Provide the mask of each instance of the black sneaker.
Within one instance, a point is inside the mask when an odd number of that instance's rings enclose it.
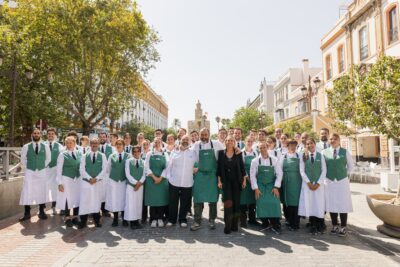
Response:
[[[102,226],[102,224],[100,223],[95,223],[95,227],[97,228],[101,228]]]
[[[30,220],[31,219],[31,215],[29,214],[25,214],[23,217],[19,218],[19,222],[24,222],[22,221]]]
[[[346,227],[341,227],[338,233],[338,236],[342,237],[346,237],[347,236],[347,232]]]
[[[248,223],[250,225],[256,226],[260,226],[262,224],[256,220],[249,220]]]
[[[116,221],[114,220],[111,226],[113,227],[117,227],[118,225],[118,221]]]
[[[129,226],[128,222],[129,221],[123,220],[122,224],[124,227],[128,227]]]
[[[317,228],[313,226],[314,227],[311,227],[310,231],[311,235],[315,235],[313,236],[318,235],[318,233]]]
[[[47,214],[43,212],[44,213],[39,213],[38,218],[42,220],[44,220],[48,219],[48,218]]]
[[[67,227],[73,227],[73,224],[71,219],[69,219],[65,221],[66,228]]]
[[[82,223],[81,222],[78,226],[78,229],[83,229],[87,227],[87,225]]]
[[[338,226],[334,226],[330,232],[331,235],[337,235],[339,232],[339,227]]]
[[[279,235],[281,234],[281,228],[279,227],[272,227],[271,230],[274,234]]]
[[[72,224],[78,226],[80,225],[80,222],[78,218],[73,218],[72,220]]]

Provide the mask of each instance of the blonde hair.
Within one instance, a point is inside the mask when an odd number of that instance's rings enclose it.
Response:
[[[65,143],[69,142],[70,141],[74,143],[76,146],[76,140],[74,136],[69,136],[65,138]]]

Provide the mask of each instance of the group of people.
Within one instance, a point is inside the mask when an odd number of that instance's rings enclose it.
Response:
[[[349,176],[353,166],[352,157],[346,149],[340,147],[340,137],[336,134],[329,135],[328,129],[321,129],[319,143],[309,137],[307,133],[297,134],[292,139],[280,129],[276,129],[274,135],[268,136],[265,130],[253,130],[243,139],[242,129],[219,129],[217,140],[211,140],[210,131],[206,128],[189,133],[182,127],[177,133],[177,138],[170,133],[163,143],[163,130],[155,130],[153,142],[146,140],[143,133],[138,133],[134,147],[130,136],[127,132],[120,140],[117,134],[100,133],[98,138],[81,137],[78,146],[78,135],[73,131],[68,133],[63,145],[57,141],[56,130],[47,129],[47,141],[42,143],[40,130],[34,129],[32,136],[32,141],[24,146],[21,153],[22,163],[27,167],[19,205],[25,205],[25,212],[20,221],[30,220],[31,205],[39,204],[39,219],[47,219],[45,203],[52,203],[53,214],[60,210],[65,219],[65,226],[70,227],[75,225],[80,229],[87,227],[88,217],[92,217],[96,227],[101,227],[100,218],[113,216],[112,226],[116,228],[121,220],[123,226],[129,226],[133,229],[141,228],[148,218],[151,227],[172,227],[178,223],[182,228],[188,227],[187,216],[193,214],[193,221],[189,230],[196,231],[202,227],[202,216],[205,202],[209,205],[209,229],[216,229],[217,205],[220,194],[223,204],[225,231],[226,235],[252,224],[280,235],[282,212],[288,231],[295,231],[299,229],[301,217],[308,217],[311,234],[319,234],[325,231],[325,213],[329,213],[332,223],[331,234],[346,236],[347,214],[352,211]]]

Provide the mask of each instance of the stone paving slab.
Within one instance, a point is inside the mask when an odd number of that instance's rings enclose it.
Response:
[[[66,229],[59,216],[51,216],[45,221],[38,221],[36,216],[32,218],[31,223],[15,223],[17,217],[7,219],[0,222],[0,266],[220,266],[229,264],[229,266],[324,266],[400,266],[400,247],[396,241],[390,238],[377,238],[358,224],[350,225],[350,234],[345,239],[327,234],[314,237],[309,234],[304,226],[304,220],[302,229],[295,233],[284,230],[282,235],[278,236],[268,232],[260,232],[258,228],[242,229],[237,233],[226,236],[223,232],[222,212],[219,211],[216,230],[208,229],[206,220],[203,221],[203,228],[196,232],[192,232],[188,229],[183,229],[178,226],[170,228],[153,229],[148,226],[140,230],[133,230],[122,227],[112,228],[110,217],[103,221],[103,228],[97,229],[91,224],[85,230]]]

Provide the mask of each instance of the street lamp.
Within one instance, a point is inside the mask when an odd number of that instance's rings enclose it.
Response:
[[[219,125],[221,121],[221,119],[218,115],[215,119],[217,123],[217,126],[219,132]]]
[[[311,83],[311,77],[309,74],[308,82],[308,86],[304,85],[300,88],[303,98],[301,99],[305,99],[305,101],[307,105],[307,112],[311,112],[312,105],[311,104],[311,97],[317,95],[318,91],[319,86],[320,88],[321,80],[320,81],[319,77],[316,77]],[[312,82],[313,82],[314,86],[312,86]]]
[[[312,114],[313,122],[313,132],[316,132],[317,131],[316,122],[318,116],[320,111],[317,109],[313,109],[311,113]]]

